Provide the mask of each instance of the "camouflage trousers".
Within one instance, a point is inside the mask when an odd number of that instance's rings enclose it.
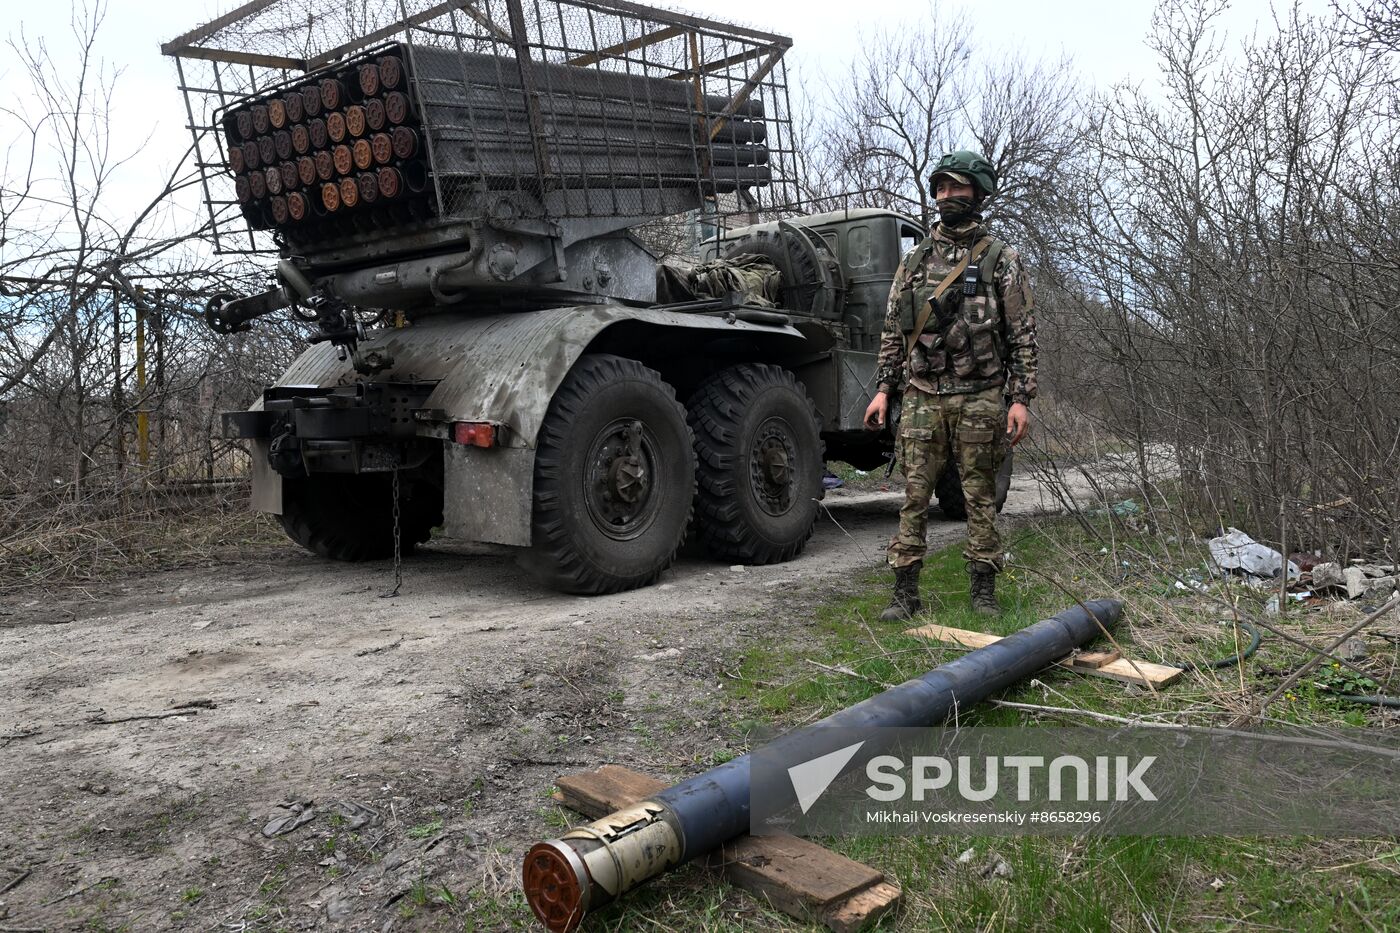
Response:
[[[995,486],[1004,451],[998,434],[1006,429],[1001,386],[973,393],[953,395],[929,394],[910,385],[903,395],[898,454],[907,480],[906,497],[900,512],[899,527],[888,548],[888,563],[897,569],[923,559],[926,553],[927,512],[936,483],[948,461],[950,445],[954,463],[960,471],[962,489],[966,503],[968,537],[964,559],[1000,571],[1003,552],[996,525]]]

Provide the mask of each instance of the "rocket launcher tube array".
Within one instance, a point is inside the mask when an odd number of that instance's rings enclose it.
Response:
[[[566,933],[578,927],[585,915],[662,872],[706,854],[750,829],[750,755],[744,755],[656,794],[648,800],[566,833],[562,838],[535,845],[526,856],[523,872],[525,894],[538,919],[551,931]],[[782,735],[762,750],[782,764],[774,773],[837,750],[836,746],[850,739],[848,730],[927,726],[942,722],[960,708],[964,709],[1024,679],[1088,643],[1120,620],[1123,606],[1119,600],[1096,600],[1073,607],[806,727]],[[791,784],[765,788],[765,798],[796,802]]]

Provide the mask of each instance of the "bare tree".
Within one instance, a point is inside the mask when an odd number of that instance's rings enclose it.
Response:
[[[285,333],[221,346],[198,320],[206,297],[251,274],[246,268],[212,255],[202,221],[187,221],[174,202],[198,180],[189,153],[170,152],[176,167],[154,185],[147,199],[131,207],[118,202],[113,181],[137,156],[119,151],[109,118],[120,74],[97,59],[94,47],[104,19],[103,6],[77,6],[70,23],[74,65],[62,65],[47,39],[19,35],[8,46],[29,85],[28,93],[11,93],[0,117],[10,140],[0,172],[0,438],[0,495],[6,503],[5,526],[24,527],[29,505],[92,502],[92,496],[119,492],[137,476],[126,470],[132,454],[150,449],[150,469],[212,475],[223,445],[212,418],[217,406],[245,405],[258,383],[285,361],[293,347]],[[152,425],[138,436],[137,425]]]
[[[1151,40],[1162,67],[1163,86],[1156,94],[1125,86],[1106,98],[1080,174],[1086,194],[1054,232],[1063,305],[1057,327],[1073,330],[1082,364],[1059,388],[1085,398],[1105,427],[1133,443],[1143,461],[1153,444],[1172,449],[1183,478],[1174,501],[1198,521],[1239,523],[1286,546],[1309,546],[1349,555],[1367,547],[1393,548],[1400,519],[1400,482],[1389,465],[1400,450],[1400,413],[1386,399],[1400,371],[1400,266],[1396,247],[1397,169],[1394,147],[1375,143],[1395,138],[1399,118],[1385,59],[1358,48],[1329,24],[1290,11],[1275,30],[1228,55],[1215,27],[1222,3],[1176,0],[1160,7]]]
[[[943,153],[959,148],[977,148],[994,163],[1001,179],[1001,192],[988,204],[989,215],[1011,241],[1036,246],[1043,217],[1056,210],[1064,173],[1082,130],[1077,83],[1069,60],[1036,61],[1014,51],[983,44],[967,17],[933,8],[914,22],[880,30],[858,42],[860,50],[847,73],[828,82],[824,92],[831,105],[803,146],[809,152],[808,181],[814,197],[825,206],[867,206],[900,209],[931,223],[936,213],[928,178]]]

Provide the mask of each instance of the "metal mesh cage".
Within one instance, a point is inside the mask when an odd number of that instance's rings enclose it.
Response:
[[[473,221],[507,209],[521,222],[605,217],[617,225],[698,210],[707,215],[777,213],[800,200],[783,58],[790,39],[618,0],[401,0],[396,4],[315,0],[255,0],[163,46],[175,60],[219,252],[300,250]]]

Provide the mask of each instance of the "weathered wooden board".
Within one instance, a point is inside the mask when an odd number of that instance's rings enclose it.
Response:
[[[1121,657],[1116,651],[1075,654],[1056,663],[1060,666],[1081,673],[1154,688],[1162,688],[1179,680],[1184,673],[1182,669],[1138,660],[1130,661]],[[1002,640],[1000,636],[932,624],[907,630],[904,634],[974,649],[984,647]]]

